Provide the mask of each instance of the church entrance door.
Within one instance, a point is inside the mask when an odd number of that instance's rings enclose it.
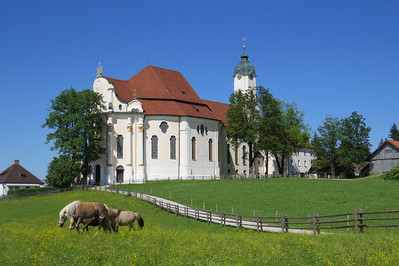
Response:
[[[95,183],[96,185],[100,185],[101,175],[101,169],[100,165],[96,165],[95,176]]]
[[[116,170],[117,171],[116,176],[116,182],[119,183],[123,183],[124,169],[122,166],[118,166]]]

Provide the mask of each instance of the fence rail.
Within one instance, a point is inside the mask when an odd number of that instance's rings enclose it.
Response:
[[[325,215],[314,214],[306,217],[291,217],[287,215],[266,217],[262,216],[245,216],[240,214],[236,214],[206,210],[196,209],[165,199],[133,191],[132,192],[122,191],[118,189],[110,189],[106,187],[97,187],[94,189],[109,191],[132,196],[147,202],[176,215],[180,215],[209,223],[215,223],[224,226],[252,229],[258,232],[264,231],[277,232],[287,232],[313,234],[328,233],[320,231],[328,230],[343,229],[352,230],[357,233],[363,233],[365,228],[390,227],[399,227],[399,223],[395,224],[390,222],[399,220],[399,210],[379,211],[367,212],[363,210],[355,210],[351,212],[337,214]]]

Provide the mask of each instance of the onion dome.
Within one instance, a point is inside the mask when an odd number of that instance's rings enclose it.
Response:
[[[237,75],[246,76],[252,76],[256,77],[256,72],[255,68],[248,60],[248,56],[246,53],[246,47],[245,45],[243,46],[244,52],[241,56],[241,61],[235,66],[233,78],[234,77]]]

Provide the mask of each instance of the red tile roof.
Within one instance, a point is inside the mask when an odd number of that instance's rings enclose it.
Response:
[[[39,179],[23,167],[20,165],[18,160],[15,160],[13,165],[12,165],[2,172],[0,174],[0,183],[4,183],[35,184],[39,184],[43,185],[45,183]]]
[[[399,149],[399,141],[392,140],[388,139],[385,140],[389,142],[397,148]]]
[[[214,115],[225,124],[227,124],[227,110],[229,109],[229,105],[224,103],[214,102],[215,101],[204,100],[205,104],[206,102],[208,106],[211,110]]]
[[[126,102],[132,101],[135,93],[137,98],[143,105],[142,106],[146,114],[151,115],[167,115],[190,116],[222,121],[223,123],[227,122],[225,111],[227,111],[228,105],[220,103],[202,100],[180,72],[153,66],[147,66],[128,80],[121,80],[108,77],[105,77],[111,85],[113,84],[117,97]]]

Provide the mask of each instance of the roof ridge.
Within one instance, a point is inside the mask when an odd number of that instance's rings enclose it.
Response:
[[[162,85],[165,89],[169,95],[172,99],[174,98],[170,91],[169,90],[165,85],[163,80],[159,77],[158,73],[156,73],[155,69],[154,71],[155,66],[150,66],[152,65],[146,67],[149,67],[151,70],[156,76],[161,83]],[[171,71],[172,70],[166,69],[163,70],[167,70]],[[163,69],[161,68],[157,67],[160,69]]]

